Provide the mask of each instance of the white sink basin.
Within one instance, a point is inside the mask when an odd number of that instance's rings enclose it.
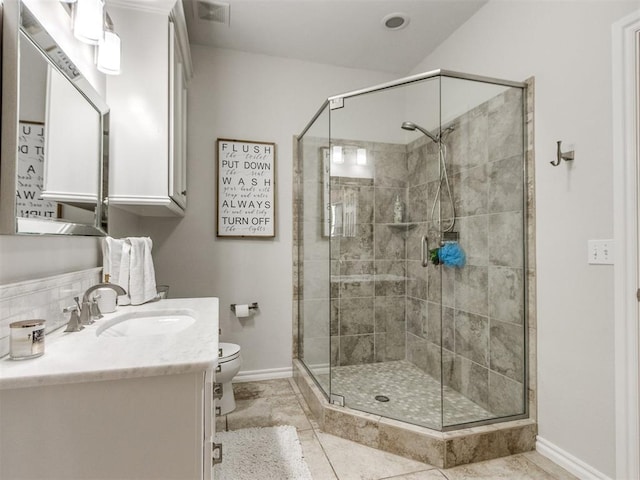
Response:
[[[102,337],[137,337],[174,334],[186,329],[195,323],[195,318],[187,311],[176,311],[132,312],[121,315],[111,319],[96,330],[96,335]]]

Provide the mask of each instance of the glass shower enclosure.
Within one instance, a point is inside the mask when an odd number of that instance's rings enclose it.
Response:
[[[440,431],[527,416],[527,382],[526,253],[525,84],[440,70],[329,98],[298,138],[296,221],[298,292],[298,357],[331,402]]]

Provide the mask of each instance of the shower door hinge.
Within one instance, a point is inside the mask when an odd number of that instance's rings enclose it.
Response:
[[[640,301],[640,288],[639,288],[636,293],[637,300]]]
[[[344,396],[339,395],[335,394],[331,394],[330,398],[332,404],[344,407]]]
[[[329,100],[329,104],[330,110],[338,109],[344,107],[344,98],[342,97],[334,97]]]

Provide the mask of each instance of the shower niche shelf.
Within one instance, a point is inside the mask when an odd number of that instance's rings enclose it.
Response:
[[[398,223],[392,223],[386,224],[388,228],[403,235],[405,238],[408,232],[416,228],[418,224],[411,222],[400,222]]]
[[[409,222],[402,222],[398,223],[392,223],[386,224],[390,229],[400,231],[408,231],[413,229],[417,227],[417,223]]]

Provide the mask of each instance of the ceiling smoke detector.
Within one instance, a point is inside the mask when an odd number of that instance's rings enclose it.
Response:
[[[197,0],[197,17],[202,20],[228,25],[230,24],[230,5],[229,3],[213,1],[207,1]]]
[[[382,20],[382,25],[386,28],[390,30],[399,30],[405,28],[409,23],[409,18],[407,14],[401,13],[392,13],[385,16]]]

